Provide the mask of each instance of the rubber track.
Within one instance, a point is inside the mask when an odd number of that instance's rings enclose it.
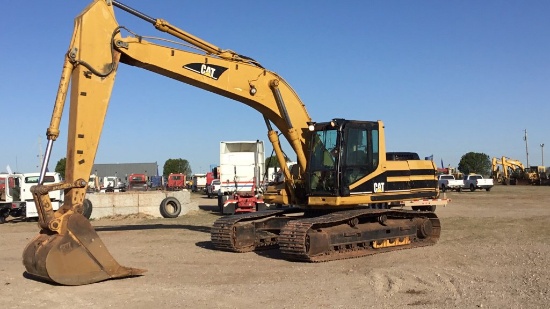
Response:
[[[235,237],[233,228],[235,224],[245,221],[249,221],[261,219],[284,213],[286,210],[268,210],[266,211],[256,212],[222,217],[215,221],[213,226],[211,229],[211,240],[215,248],[221,250],[235,252],[249,252],[258,249],[268,249],[277,246],[277,242],[269,242],[246,247],[236,247],[233,240]]]
[[[278,241],[280,250],[288,259],[292,260],[312,262],[322,262],[334,260],[354,258],[373,254],[417,247],[433,245],[439,239],[441,228],[439,220],[436,215],[432,212],[393,210],[375,210],[359,209],[355,210],[337,212],[319,217],[296,220],[289,221],[283,228],[280,233]],[[432,222],[432,236],[424,239],[419,239],[415,237],[411,240],[411,244],[399,246],[375,249],[370,246],[370,243],[358,243],[351,248],[342,248],[337,251],[331,251],[310,257],[306,251],[306,236],[309,229],[316,225],[320,227],[332,226],[347,222],[354,217],[363,216],[368,216],[377,217],[383,214],[390,218],[429,218]]]

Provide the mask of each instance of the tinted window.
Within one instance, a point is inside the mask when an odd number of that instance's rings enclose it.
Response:
[[[25,177],[25,183],[38,183],[39,177],[40,176],[28,176],[30,177]],[[53,176],[45,176],[44,181],[46,183],[54,183],[55,181],[55,177]]]

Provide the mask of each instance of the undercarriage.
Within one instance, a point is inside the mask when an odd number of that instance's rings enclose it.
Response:
[[[215,248],[226,251],[241,252],[278,248],[288,260],[318,262],[359,257],[372,254],[435,244],[440,237],[441,223],[434,212],[384,209],[358,209],[332,212],[323,214],[292,208],[263,211],[248,214],[223,217],[217,220],[211,230],[211,238]]]

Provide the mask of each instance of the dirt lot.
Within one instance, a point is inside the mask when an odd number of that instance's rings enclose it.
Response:
[[[257,253],[236,254],[212,250],[209,239],[210,226],[218,216],[213,212],[215,201],[196,194],[201,211],[175,219],[119,218],[97,220],[92,223],[114,257],[123,265],[149,269],[144,276],[73,287],[53,285],[24,278],[21,257],[24,246],[39,230],[34,222],[9,222],[0,226],[0,295],[5,308],[75,308],[79,307],[112,308],[435,308],[548,308],[550,298],[550,187],[498,186],[491,191],[446,193],[453,200],[447,207],[436,209],[442,224],[441,240],[434,246],[381,254],[362,258],[315,264],[286,261],[274,250]]]

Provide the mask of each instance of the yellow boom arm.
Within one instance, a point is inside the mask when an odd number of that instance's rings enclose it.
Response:
[[[285,203],[295,203],[294,184],[280,146],[277,133],[271,128],[271,122],[280,130],[296,154],[301,173],[305,172],[307,146],[305,141],[308,124],[311,120],[304,105],[291,87],[277,74],[264,68],[257,61],[228,50],[223,50],[159,19],[151,18],[115,1],[105,0],[95,0],[75,19],[74,32],[64,63],[50,126],[47,130],[48,145],[41,172],[39,184],[32,189],[39,214],[39,222],[42,232],[25,248],[24,261],[28,273],[63,284],[84,284],[112,278],[138,275],[142,270],[123,267],[114,261],[89,223],[81,214],[86,191],[86,182],[93,166],[119,62],[148,70],[243,103],[257,110],[264,116],[270,140],[285,174],[286,190],[268,202]],[[174,36],[202,52],[192,52],[151,43],[138,36],[123,37],[121,31],[128,30],[118,25],[114,13],[114,5],[152,23],[158,29]],[[69,84],[71,85],[65,181],[60,184],[44,186],[43,179],[53,143],[59,135],[59,128]],[[54,212],[47,191],[65,189],[65,203],[59,210]],[[81,261],[83,256],[89,256],[86,263],[66,263],[68,251],[76,261]],[[60,264],[65,264],[66,268],[58,269]]]

